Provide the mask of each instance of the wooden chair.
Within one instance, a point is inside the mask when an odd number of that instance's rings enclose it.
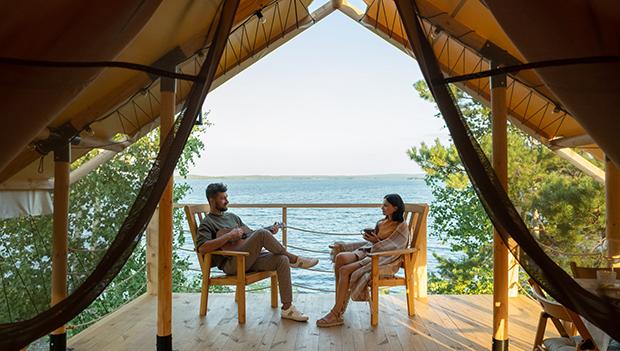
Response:
[[[611,271],[611,268],[601,268],[585,267],[577,266],[576,262],[570,262],[570,267],[574,278],[581,279],[596,279],[597,271]],[[620,272],[616,270],[616,279],[620,279]]]
[[[208,308],[208,300],[209,288],[211,285],[218,286],[236,286],[235,300],[238,306],[238,320],[240,324],[244,324],[246,319],[245,292],[247,285],[260,281],[264,279],[271,278],[271,307],[276,308],[278,304],[278,284],[276,271],[247,272],[243,269],[238,269],[236,275],[218,274],[220,275],[212,275],[211,268],[212,256],[217,255],[230,257],[234,257],[237,261],[237,267],[245,267],[245,259],[249,254],[246,252],[220,250],[204,254],[197,253],[202,273],[202,281],[200,309],[200,316],[206,316]],[[198,225],[209,211],[209,205],[186,205],[184,208],[195,247],[197,237],[197,233]]]
[[[372,253],[369,254],[372,260],[372,265],[370,285],[371,291],[371,325],[375,327],[378,323],[379,301],[379,287],[390,286],[405,286],[408,314],[410,317],[415,315],[414,296],[414,288],[415,284],[414,275],[414,265],[418,250],[418,241],[421,231],[426,231],[426,221],[429,210],[428,204],[406,204],[404,217],[408,224],[410,235],[408,247],[404,249]],[[384,256],[398,255],[404,257],[401,266],[404,270],[404,277],[396,275],[385,277],[379,276],[379,257]]]
[[[546,351],[591,350],[598,351],[598,349],[585,325],[579,315],[555,301],[548,299],[542,288],[532,279],[527,280],[532,288],[532,293],[534,297],[540,304],[543,310],[540,315],[533,347],[533,351]],[[560,335],[560,338],[552,338],[544,339],[547,322],[550,318]]]

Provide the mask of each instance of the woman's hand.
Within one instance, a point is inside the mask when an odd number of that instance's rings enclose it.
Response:
[[[375,243],[379,241],[379,238],[375,235],[374,231],[370,233],[369,232],[365,232],[363,238],[368,241],[372,243]]]

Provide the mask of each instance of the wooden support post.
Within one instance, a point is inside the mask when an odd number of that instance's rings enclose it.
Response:
[[[508,295],[509,282],[508,278],[509,260],[509,254],[508,249],[495,229],[493,235],[493,258],[494,262],[493,269],[493,328],[492,351],[508,351]],[[491,77],[492,131],[492,164],[497,175],[505,189],[507,186],[507,115],[506,92],[506,75]]]
[[[608,248],[608,256],[616,259],[620,258],[620,170],[611,160],[606,159],[605,171],[606,175],[606,236]],[[616,261],[613,266],[617,267],[620,266],[620,262]]]
[[[157,351],[172,351],[172,242],[173,192],[173,181],[171,176],[159,202],[158,231],[158,258],[157,301],[158,301],[157,318]],[[160,137],[160,145],[163,145],[166,138],[172,130],[174,122],[175,106],[175,97],[176,85],[174,79],[161,78],[161,90]]]
[[[70,143],[54,151],[54,179],[53,204],[54,208],[53,215],[52,269],[51,286],[51,306],[55,305],[67,297],[67,293],[68,225],[69,196],[70,176]],[[66,350],[66,331],[64,325],[51,333],[50,338],[50,351]]]

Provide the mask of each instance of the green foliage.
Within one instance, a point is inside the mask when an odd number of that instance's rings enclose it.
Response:
[[[600,239],[604,232],[604,190],[602,186],[567,162],[554,155],[550,150],[509,124],[508,136],[509,152],[508,169],[509,195],[522,217],[539,236],[540,242],[559,251],[571,253],[593,252],[599,245]],[[492,226],[483,209],[466,174],[454,144],[443,145],[438,139],[431,145],[423,144],[408,151],[410,158],[419,164],[425,173],[425,182],[431,189],[435,199],[431,206],[433,221],[432,231],[441,241],[449,246],[452,253],[448,258],[435,255],[438,261],[438,271],[429,278],[429,290],[434,293],[469,294],[492,292]],[[491,144],[490,110],[453,86],[452,91],[467,123],[488,157],[490,156]],[[597,264],[597,258],[587,258],[559,255],[555,250],[552,257],[566,269],[570,260],[588,264]],[[427,101],[434,102],[424,81],[418,81],[414,86],[420,96]]]
[[[159,150],[159,131],[155,130],[71,186],[69,217],[69,292],[75,290],[92,271],[115,236],[131,206],[149,169]],[[0,295],[0,321],[7,322],[26,319],[49,307],[50,295],[52,224],[51,216],[39,216],[18,218],[0,221],[0,270],[3,278]],[[118,275],[98,298],[69,324],[78,327],[68,330],[70,334],[78,332],[96,320],[146,291],[145,238],[141,242]],[[200,285],[197,277],[188,274],[189,258],[179,256],[178,250],[173,250],[173,285],[175,292],[199,291]],[[187,176],[189,167],[205,147],[199,136],[202,130],[196,127],[185,148],[175,171],[181,176]],[[184,217],[183,212],[175,209],[173,222],[175,235],[173,244],[176,249],[186,244],[183,229]],[[174,182],[174,202],[178,201],[191,189],[187,183]],[[94,151],[72,164],[73,168],[97,155]]]

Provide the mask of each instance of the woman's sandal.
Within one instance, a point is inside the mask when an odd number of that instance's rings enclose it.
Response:
[[[324,317],[320,319],[316,322],[317,327],[328,327],[339,326],[344,324],[344,320],[342,318],[342,314],[338,313],[337,313],[332,310]]]

